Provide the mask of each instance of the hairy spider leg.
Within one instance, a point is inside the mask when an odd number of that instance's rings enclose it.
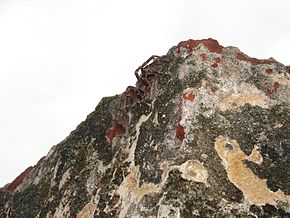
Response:
[[[135,75],[138,81],[139,82],[143,84],[147,87],[149,86],[149,83],[147,79],[143,77],[142,77],[137,73],[139,72],[135,72]],[[141,70],[142,72],[142,69]]]
[[[139,67],[137,69],[135,72],[135,75],[137,73],[138,75],[138,72],[146,67],[147,67],[150,62],[151,61],[155,59],[160,58],[159,56],[153,55]]]
[[[155,59],[160,58],[160,57],[156,55],[152,55],[149,59],[142,64],[139,68],[145,68],[146,66],[147,65],[148,65],[150,61]]]
[[[144,93],[145,94],[143,90],[136,88],[136,95],[140,103],[143,99],[144,97]]]

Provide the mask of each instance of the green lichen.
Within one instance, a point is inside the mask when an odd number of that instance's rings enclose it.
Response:
[[[25,191],[21,192],[16,192],[13,197],[13,203],[11,207],[10,217],[16,218],[31,217],[36,217],[36,216],[41,209],[45,199],[46,199],[46,196],[42,194],[40,189],[38,186],[34,185],[30,185]]]

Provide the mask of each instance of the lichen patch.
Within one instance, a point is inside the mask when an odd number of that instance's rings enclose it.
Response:
[[[248,160],[259,165],[262,164],[263,160],[263,158],[259,151],[255,148],[254,148],[251,153],[250,156],[247,157]]]
[[[53,216],[55,218],[69,217],[70,216],[70,212],[71,210],[69,206],[69,203],[63,203],[65,202],[69,202],[67,198],[66,197],[62,198],[62,199]]]
[[[62,178],[59,183],[59,191],[67,181],[69,178],[70,180],[70,168],[67,170],[66,171],[63,175]]]
[[[253,173],[251,169],[247,168],[244,164],[244,160],[248,160],[250,161],[258,159],[261,161],[260,157],[256,151],[252,151],[252,154],[248,157],[240,148],[240,146],[236,140],[231,140],[225,137],[219,136],[215,142],[214,147],[219,156],[222,160],[229,179],[236,187],[242,191],[246,199],[250,204],[254,204],[260,206],[267,204],[277,206],[279,200],[287,204],[287,211],[289,208],[290,196],[286,196],[280,189],[276,192],[271,191],[267,186],[266,179],[261,179]],[[230,147],[230,149],[227,148]]]
[[[124,180],[122,184],[121,183],[119,191],[120,190],[125,189],[132,193],[132,194],[135,199],[139,199],[143,197],[144,195],[156,192],[157,188],[157,186],[156,185],[152,183],[144,184],[140,187],[139,186],[139,166],[135,166],[133,169],[127,176]],[[122,191],[121,192],[122,194]]]
[[[94,217],[94,213],[96,209],[96,205],[94,205],[94,204],[90,202],[86,204],[81,211],[77,214],[76,218],[92,218]]]
[[[208,173],[205,167],[197,160],[189,160],[179,166],[179,170],[182,174],[181,173],[181,177],[189,181],[201,182],[206,184],[208,187],[207,177],[208,179]]]
[[[286,75],[284,74],[272,74],[271,77],[274,82],[277,82],[282,85],[287,86],[289,87],[290,85],[290,81],[289,77],[290,77],[287,73]]]
[[[196,121],[195,117],[198,113],[197,114],[197,109],[198,105],[196,101],[198,101],[200,97],[196,94],[197,92],[198,91],[194,88],[188,88],[183,91],[181,98],[181,104],[179,107],[179,111],[178,124],[176,127],[176,139],[177,139],[182,142],[182,146],[183,146],[187,144],[186,140],[187,136],[193,131],[191,131],[192,123]]]
[[[128,152],[128,157],[126,161],[129,162],[130,162],[130,168],[133,168],[135,165],[135,151],[137,144],[139,138],[141,125],[145,122],[151,117],[153,109],[152,110],[146,117],[146,115],[142,115],[139,119],[137,123],[135,128],[136,132],[135,139],[131,146],[129,143],[127,148]],[[152,105],[154,105],[154,101],[153,100]]]
[[[139,166],[134,166],[132,170],[126,177],[123,181],[121,185],[119,186],[118,193],[120,195],[121,207],[121,211],[119,215],[119,217],[126,217],[127,213],[128,210],[131,204],[135,204],[139,202],[144,195],[148,195],[153,193],[157,191],[157,185],[156,185],[152,183],[144,184],[141,186],[139,186],[139,174],[140,174],[139,170]]]
[[[244,83],[237,87],[236,86],[236,90],[231,90],[227,92],[222,93],[222,94],[219,101],[217,105],[219,109],[223,111],[228,110],[235,110],[245,105],[245,104],[249,104],[253,106],[258,106],[262,108],[269,108],[270,104],[270,99],[262,92],[255,87],[251,85]]]
[[[268,94],[273,95],[279,95],[279,97],[283,99],[283,101],[287,102],[288,106],[290,103],[290,94],[289,90],[290,84],[290,74],[280,74],[274,73],[271,75],[272,83],[272,87],[268,90]]]

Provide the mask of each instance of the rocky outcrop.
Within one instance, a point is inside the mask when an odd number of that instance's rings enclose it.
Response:
[[[288,217],[290,209],[289,176],[289,145],[290,79],[289,68],[272,59],[262,60],[251,58],[234,47],[222,47],[215,39],[185,41],[170,49],[168,54],[160,57],[154,56],[140,67],[135,73],[138,80],[135,87],[129,86],[124,93],[111,97],[103,98],[94,111],[63,141],[52,148],[46,157],[19,177],[17,181],[9,184],[0,190],[0,217],[160,217]]]

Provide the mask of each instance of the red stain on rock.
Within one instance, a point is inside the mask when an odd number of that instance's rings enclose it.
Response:
[[[218,90],[216,87],[211,87],[211,92],[214,93]]]
[[[192,102],[195,100],[195,94],[191,92],[187,92],[189,93],[184,93],[183,95],[183,99],[188,100]]]
[[[20,185],[21,185],[28,174],[34,169],[38,168],[45,158],[47,156],[43,156],[37,163],[37,164],[32,167],[32,166],[29,167],[23,172],[12,182],[7,186],[7,190],[12,192],[13,191]]]
[[[286,66],[287,69],[289,74],[290,74],[290,66]]]
[[[277,93],[280,87],[280,84],[277,82],[275,82],[272,88],[272,89],[267,91],[267,95],[270,96]]]
[[[266,71],[267,74],[272,74],[273,72],[274,71],[270,68],[266,69]]]
[[[218,66],[218,64],[216,63],[214,63],[210,66],[213,68],[217,68]]]
[[[200,53],[200,57],[202,61],[205,61],[207,57],[206,58],[206,54],[202,53],[201,55]]]
[[[8,185],[7,190],[12,192],[13,191],[21,184],[22,184],[22,183],[26,177],[31,171],[34,168],[31,166],[29,167],[24,171],[12,182]]]
[[[176,126],[176,140],[183,141],[185,137],[185,134],[184,127],[179,124]]]
[[[200,44],[202,43],[210,52],[219,53],[220,55],[223,49],[223,46],[220,45],[217,40],[216,40],[209,38],[210,39],[196,40],[192,40],[192,39],[185,41],[180,42],[177,46],[177,52],[179,53],[181,48],[186,48],[189,52],[190,53]]]
[[[273,90],[272,88],[273,93],[277,93],[280,87],[280,84],[277,82],[275,82],[273,86]]]
[[[271,64],[276,62],[272,60],[261,60],[254,58],[249,57],[244,54],[240,53],[236,53],[238,54],[236,56],[238,60],[243,61],[249,62],[251,65],[255,66],[261,64]]]
[[[112,126],[114,127],[111,127],[107,133],[107,135],[106,135],[109,142],[112,143],[113,138],[117,136],[121,135],[125,133],[125,129],[122,124],[117,123]]]
[[[218,57],[213,59],[215,63],[220,63],[221,61],[222,60]]]
[[[180,122],[182,118],[181,112],[182,114],[182,105],[180,105],[179,108],[178,123],[178,125],[176,127],[176,140],[178,140],[182,142],[184,140],[185,136],[185,132],[184,127],[180,125]]]
[[[213,68],[219,67],[218,66],[218,65],[221,61],[222,60],[218,57],[213,59],[214,63],[210,66]]]

